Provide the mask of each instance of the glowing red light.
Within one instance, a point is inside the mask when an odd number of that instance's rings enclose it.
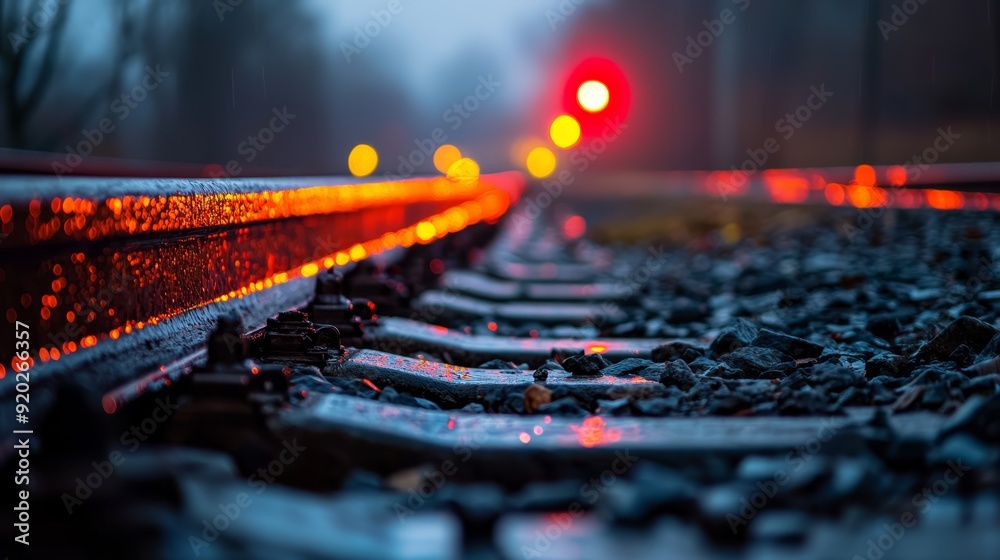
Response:
[[[584,419],[583,424],[579,426],[575,425],[569,425],[570,429],[575,432],[579,443],[584,447],[594,447],[601,444],[612,443],[619,441],[621,437],[621,430],[617,429],[607,428],[604,419],[598,416],[592,416]]]
[[[570,72],[564,83],[563,102],[562,109],[580,123],[584,137],[593,137],[600,134],[610,121],[623,120],[628,116],[631,103],[631,94],[629,84],[624,73],[616,63],[607,59],[594,57],[583,60]],[[600,84],[600,88],[594,87],[595,83]],[[581,99],[581,87],[584,94]],[[599,96],[600,103],[595,102]]]
[[[435,258],[429,264],[430,271],[438,276],[444,272],[445,268],[444,262],[440,259]]]
[[[581,216],[572,216],[567,218],[563,224],[563,234],[568,239],[575,239],[583,236],[586,230],[586,222]]]
[[[831,204],[837,206],[844,204],[846,197],[843,185],[835,183],[831,183],[826,186],[825,194],[827,201]]]
[[[891,186],[902,186],[906,184],[907,180],[907,173],[905,168],[901,166],[893,166],[887,169],[887,178]]]
[[[870,165],[864,164],[858,166],[855,171],[855,175],[854,182],[865,187],[875,187],[877,179],[875,169]]]

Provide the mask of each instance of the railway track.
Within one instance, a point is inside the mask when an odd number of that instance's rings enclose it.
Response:
[[[88,547],[141,556],[392,558],[495,558],[662,557],[665,549],[693,557],[940,558],[959,547],[966,558],[992,558],[1000,517],[999,277],[982,273],[1000,254],[994,194],[938,189],[912,191],[845,181],[812,185],[814,172],[769,174],[720,200],[711,177],[687,176],[694,185],[653,205],[639,196],[609,206],[607,188],[565,195],[555,204],[538,204],[545,187],[524,191],[517,175],[483,176],[475,186],[428,180],[397,186],[212,185],[223,192],[184,191],[158,198],[140,192],[156,184],[124,186],[118,204],[74,195],[44,204],[28,196],[7,213],[28,232],[0,250],[22,259],[23,274],[5,266],[5,307],[42,318],[51,339],[31,357],[42,485],[34,503],[42,532],[72,535]],[[188,203],[213,208],[175,223],[163,218]],[[875,207],[883,212],[859,235],[844,228]],[[81,545],[52,539],[43,546],[55,555]],[[94,317],[76,318],[95,297]],[[919,270],[900,270],[899,262],[923,262]]]

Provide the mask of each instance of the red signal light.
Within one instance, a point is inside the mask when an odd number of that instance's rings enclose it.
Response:
[[[583,60],[571,71],[565,82],[563,98],[563,110],[579,122],[584,136],[599,135],[609,122],[624,120],[628,115],[631,102],[631,95],[629,85],[624,73],[617,64],[610,60],[596,57]]]

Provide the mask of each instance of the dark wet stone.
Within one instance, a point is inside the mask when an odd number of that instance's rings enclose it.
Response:
[[[946,388],[939,385],[925,387],[920,399],[920,404],[924,409],[933,410],[939,409],[949,399],[949,393]]]
[[[857,388],[852,386],[841,392],[834,403],[835,407],[840,408],[851,405],[860,406],[868,404],[866,396]]]
[[[679,298],[674,301],[669,316],[669,322],[675,324],[685,324],[700,321],[708,317],[710,313],[710,309],[708,305],[702,302],[698,302],[687,298]]]
[[[756,378],[766,371],[787,372],[795,367],[794,361],[782,352],[773,349],[747,346],[725,355],[720,358],[721,362],[741,372],[744,378]]]
[[[441,410],[441,407],[432,401],[422,398],[414,397],[403,393],[396,402],[403,405],[430,410]]]
[[[629,414],[631,411],[631,402],[629,398],[626,397],[615,400],[610,400],[598,399],[597,402],[598,408],[596,413],[601,414],[616,416],[621,416]]]
[[[587,416],[588,412],[579,405],[576,400],[571,397],[564,397],[542,406],[535,410],[537,414],[553,415],[573,417]]]
[[[534,372],[533,376],[536,381],[544,381],[547,379],[550,372],[561,372],[565,371],[563,367],[551,360],[549,360],[537,368]]]
[[[1000,334],[998,334],[982,349],[976,357],[975,362],[978,363],[1000,356]]]
[[[745,379],[749,378],[746,373],[726,363],[719,363],[707,371],[704,375],[717,378],[729,380],[740,379]]]
[[[971,377],[976,377],[1000,373],[1000,357],[998,357],[978,362],[962,371]]]
[[[659,378],[659,382],[666,386],[677,387],[683,391],[687,391],[697,383],[697,377],[686,362],[678,359],[664,365],[664,370]]]
[[[975,362],[976,354],[967,344],[962,344],[957,348],[948,356],[947,360],[954,363],[960,367],[966,367],[970,366]]]
[[[719,363],[706,357],[702,356],[688,363],[691,370],[697,374],[703,374],[717,366]]]
[[[485,413],[485,408],[482,404],[478,403],[470,403],[458,410],[463,412],[477,414]]]
[[[907,358],[887,352],[883,352],[874,356],[867,360],[866,365],[866,376],[870,379],[880,376],[901,377],[907,377],[910,369],[906,367],[907,362]]]
[[[978,319],[971,317],[961,317],[954,321],[940,333],[918,351],[916,358],[924,361],[947,359],[961,344],[967,344],[974,352],[980,352],[999,334],[1000,330]]]
[[[884,340],[892,340],[902,331],[907,322],[911,321],[913,317],[910,313],[894,312],[896,313],[879,313],[868,318],[868,322],[864,327],[872,334]]]
[[[601,373],[604,375],[620,377],[634,375],[652,365],[653,361],[637,358],[628,358],[617,363],[611,365],[603,369]]]
[[[824,346],[810,342],[804,339],[777,332],[767,329],[761,329],[757,337],[752,342],[750,346],[768,348],[784,353],[794,359],[818,358],[823,352]]]
[[[988,397],[973,396],[950,418],[942,428],[938,438],[942,439],[953,434],[967,434],[994,445],[1000,444],[1000,394],[995,394]]]
[[[393,387],[389,386],[382,389],[377,398],[381,402],[386,402],[397,405],[406,406],[431,410],[441,410],[440,406],[429,400],[415,397],[406,393],[398,393]]]
[[[745,319],[738,319],[735,323],[721,330],[719,334],[709,347],[710,351],[711,357],[715,358],[734,351],[750,344],[757,336],[760,333],[755,325]]]
[[[708,408],[709,414],[720,415],[731,415],[739,413],[744,413],[750,410],[754,404],[752,399],[747,395],[735,392],[722,396],[711,401]]]
[[[816,391],[801,391],[793,393],[785,394],[780,397],[778,407],[778,413],[783,416],[828,415],[836,413],[837,409],[833,404],[829,403],[826,396],[820,394]]]
[[[975,394],[987,396],[992,394],[997,391],[998,385],[1000,385],[1000,374],[990,374],[981,376],[971,380],[965,391],[966,396]]]
[[[697,400],[715,398],[728,394],[731,392],[726,385],[726,380],[718,377],[710,377],[702,376],[698,381],[694,387],[687,392],[688,399]]]
[[[394,404],[396,403],[396,399],[399,397],[399,393],[392,386],[383,388],[381,392],[378,395],[377,400]]]
[[[634,406],[637,412],[646,416],[666,416],[677,412],[681,406],[681,395],[676,394],[666,397],[644,399],[636,402]]]
[[[693,345],[683,342],[675,341],[657,347],[652,350],[651,355],[652,361],[657,362],[666,362],[681,359],[688,363],[690,363],[699,357],[703,356],[703,350]]]
[[[501,413],[514,414],[522,414],[527,413],[524,393],[517,391],[513,391],[505,397],[501,409]]]
[[[608,333],[612,336],[617,337],[642,337],[646,335],[646,322],[642,321],[632,321],[613,326],[610,330],[601,331]]]
[[[368,399],[374,399],[378,397],[380,393],[371,388],[360,379],[352,379],[343,381],[346,381],[344,388],[347,393],[356,396]],[[336,384],[337,382],[335,378],[331,378],[331,383]]]
[[[510,371],[520,371],[517,365],[512,362],[502,360],[498,359],[494,359],[479,365],[478,367],[484,369],[490,369]]]
[[[951,366],[950,362],[936,362],[931,364],[917,368],[913,371],[911,385],[939,385],[943,387],[954,387],[959,388],[967,386],[969,382],[969,378],[965,375],[954,370]]]
[[[561,365],[574,376],[579,377],[601,377],[602,371],[610,365],[601,354],[591,354],[571,356],[563,361]]]
[[[582,348],[553,348],[551,354],[552,360],[561,365],[570,357],[581,356],[585,355],[585,350]]]
[[[737,280],[734,289],[737,293],[747,295],[753,295],[788,289],[792,285],[790,279],[786,277],[767,270],[748,270]]]
[[[857,374],[854,370],[831,363],[823,363],[813,366],[808,372],[810,380],[813,384],[820,386],[827,392],[839,392],[853,386],[861,386],[865,384],[866,380],[864,376]]]

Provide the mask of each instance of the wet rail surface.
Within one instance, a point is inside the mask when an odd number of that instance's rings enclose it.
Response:
[[[185,492],[184,511],[170,513],[178,519],[199,519],[260,469],[280,464],[279,484],[265,494],[268,514],[257,508],[219,547],[220,553],[253,541],[321,554],[339,535],[350,554],[375,551],[394,558],[398,550],[377,541],[445,548],[460,556],[477,546],[503,558],[518,558],[540,546],[538,530],[561,527],[546,549],[566,555],[585,547],[597,557],[627,545],[640,557],[658,557],[664,542],[707,558],[772,550],[823,551],[823,542],[854,542],[877,528],[886,505],[955,457],[981,459],[948,502],[958,509],[977,508],[977,524],[1000,511],[988,498],[994,457],[997,379],[991,371],[967,371],[965,381],[936,369],[884,374],[903,363],[824,353],[821,344],[778,332],[767,308],[800,305],[802,297],[770,282],[740,297],[764,325],[747,327],[736,316],[714,317],[696,305],[664,304],[660,287],[620,290],[615,262],[643,263],[646,253],[615,255],[584,245],[566,260],[565,215],[547,214],[522,230],[511,225],[523,206],[513,207],[488,248],[469,264],[449,259],[429,242],[463,228],[448,226],[447,201],[408,206],[403,216],[376,207],[347,215],[292,218],[177,240],[201,252],[218,242],[218,251],[242,250],[240,264],[222,269],[219,257],[184,260],[180,253],[157,253],[158,263],[187,263],[195,292],[204,277],[250,274],[245,283],[209,285],[221,295],[196,302],[200,323],[220,321],[201,351],[187,351],[102,396],[102,415],[122,425],[140,424],[162,398],[180,405],[176,414],[152,440],[192,454],[175,463],[140,445],[132,466],[108,484],[132,489],[130,500],[155,502],[162,498],[135,491],[151,473],[178,480],[201,497]],[[948,358],[965,342],[964,361],[988,355],[996,327],[978,319],[960,318],[911,355],[895,356],[932,368],[930,357]],[[408,227],[415,238],[405,255],[388,268],[342,267],[376,253],[348,219],[368,213],[398,237]],[[769,510],[732,528],[742,502],[770,481],[780,487]],[[331,521],[324,538],[311,520],[276,534],[271,512],[294,510]],[[900,383],[868,395],[892,397],[881,405],[855,406],[862,389],[857,379],[894,376]],[[960,516],[935,510],[942,527],[968,529],[968,558],[988,548],[979,525],[956,525]],[[344,242],[321,256],[295,244],[305,236],[328,234]],[[927,395],[950,383],[955,403],[932,413]],[[911,533],[930,550],[947,541],[927,522]],[[180,312],[146,324],[145,337],[193,316],[178,305]],[[349,273],[342,293],[313,288],[338,269]],[[285,292],[244,316],[242,325],[231,316],[244,302]],[[108,335],[78,353],[83,357],[124,342]],[[841,396],[835,404],[815,402],[806,397],[831,391]],[[871,516],[852,525],[842,513],[851,508]],[[264,282],[273,260],[277,275],[292,271],[282,282]],[[733,324],[723,329],[689,327],[712,319]],[[931,297],[926,289],[906,295],[917,306]],[[631,325],[651,309],[667,318]],[[851,334],[846,328],[829,336],[837,345]],[[781,403],[782,408],[753,406],[754,399]],[[862,282],[839,275],[830,285]],[[315,310],[329,323],[308,322]],[[141,282],[127,291],[154,290]],[[419,538],[411,528],[434,529]],[[698,336],[667,336],[685,329]],[[828,306],[839,321],[841,305]],[[636,540],[635,527],[650,528]]]

